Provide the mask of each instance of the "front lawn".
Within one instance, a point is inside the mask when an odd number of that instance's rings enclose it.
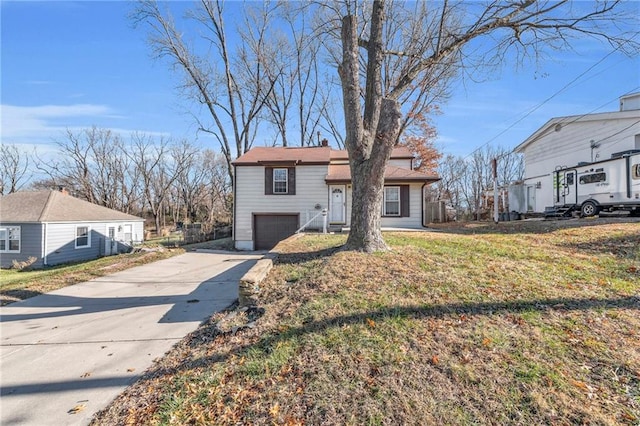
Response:
[[[221,334],[220,326],[229,317],[219,314],[182,342],[98,417],[94,424],[393,424],[558,424],[636,425],[640,420],[640,220],[592,220],[527,222],[492,225],[447,225],[435,232],[385,234],[392,251],[373,255],[337,250],[345,240],[345,235],[308,235],[280,245],[282,256],[261,288],[260,299],[264,314],[249,327]]]
[[[31,270],[0,269],[0,304],[4,305],[52,291],[57,289],[89,280],[122,270],[167,258],[184,252],[184,250],[161,250],[163,251],[140,252],[104,257],[94,260],[70,264],[59,265]]]

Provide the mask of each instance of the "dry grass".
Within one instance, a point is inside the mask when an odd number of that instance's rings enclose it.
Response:
[[[112,273],[170,257],[185,252],[181,249],[169,250],[131,253],[100,258],[95,260],[78,263],[61,265],[31,270],[24,270],[4,269],[0,270],[0,304],[5,305],[32,297],[64,287],[86,281]]]
[[[393,251],[372,255],[337,250],[345,236],[306,236],[281,245],[282,255],[260,292],[261,304],[265,311],[252,328],[224,333],[216,326],[225,314],[219,314],[180,344],[97,418],[96,424],[551,424],[639,424],[640,412],[640,220],[597,220],[548,221],[495,225],[443,226],[438,232],[386,234]]]
[[[94,260],[37,269],[0,269],[0,305],[5,305],[32,297],[64,287],[82,282],[137,266],[168,258],[189,251],[204,249],[215,250],[233,250],[233,244],[230,238],[226,238],[213,241],[184,245],[180,248],[163,249],[157,244],[145,244],[149,249],[113,256],[104,257]]]

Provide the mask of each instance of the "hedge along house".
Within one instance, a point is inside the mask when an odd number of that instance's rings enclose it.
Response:
[[[39,267],[86,260],[128,251],[134,243],[143,241],[144,219],[81,200],[59,191],[23,191],[0,197],[0,268],[10,268],[14,261],[25,262],[31,257],[36,259],[32,266]]]
[[[293,234],[316,216],[315,229],[322,229],[322,211],[325,210],[331,231],[350,227],[352,189],[350,170],[347,152],[343,150],[334,150],[327,146],[312,147],[255,147],[234,161],[235,174],[233,235],[235,247],[241,250],[271,249],[281,240]],[[427,185],[440,179],[436,176],[423,173],[413,170],[413,155],[405,148],[394,148],[386,169],[383,206],[382,213],[382,227],[423,228],[424,206],[424,190]]]

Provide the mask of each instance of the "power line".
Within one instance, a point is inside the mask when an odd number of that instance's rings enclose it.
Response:
[[[573,85],[578,80],[595,68],[619,50],[622,46],[620,45],[606,55],[557,91],[556,92],[528,111],[521,117],[499,133],[478,147],[462,159],[466,159],[465,160],[507,132],[532,114],[548,102]],[[640,34],[640,31],[634,34],[630,39],[631,41]],[[629,92],[636,90],[636,87]],[[582,115],[583,117],[589,113]],[[596,110],[600,108],[599,106]]]

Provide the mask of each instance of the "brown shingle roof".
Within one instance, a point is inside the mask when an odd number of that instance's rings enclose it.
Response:
[[[385,182],[434,182],[439,180],[439,176],[426,174],[418,171],[406,169],[391,165],[387,165],[385,172]],[[325,179],[326,182],[347,182],[351,180],[350,168],[348,164],[341,164],[339,165],[330,165],[328,174]]]
[[[327,147],[255,147],[234,161],[233,165],[253,165],[271,162],[293,162],[297,164],[311,163],[320,164],[329,164],[331,148]]]
[[[232,162],[235,165],[255,165],[267,163],[286,163],[286,162],[298,164],[327,164],[332,160],[348,160],[348,155],[346,150],[334,150],[328,147],[255,147]],[[413,158],[413,154],[405,147],[398,147],[393,149],[391,157],[396,159]]]
[[[22,191],[0,197],[0,221],[5,222],[71,222],[94,221],[139,221],[141,218],[91,203],[62,193],[58,191]]]

